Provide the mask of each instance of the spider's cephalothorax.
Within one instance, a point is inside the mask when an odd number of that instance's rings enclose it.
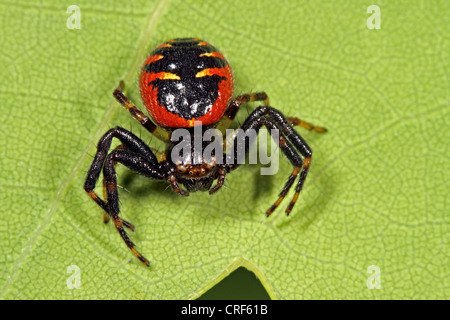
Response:
[[[165,151],[165,155],[170,166],[176,170],[176,180],[186,188],[187,192],[204,191],[211,190],[212,185],[220,173],[220,168],[218,167],[217,160],[214,153],[207,156],[202,151],[209,145],[209,141],[202,140],[204,129],[197,133],[196,130],[191,128],[192,129],[187,130],[187,138],[183,137],[168,144],[167,150]],[[183,138],[186,138],[189,142],[190,147],[185,150],[182,149],[177,152],[173,152],[173,149],[177,147]],[[198,134],[200,137],[201,144],[198,151],[195,146],[195,140],[198,139]],[[184,191],[180,190],[183,195],[188,195]],[[216,190],[221,186],[219,185]]]
[[[209,43],[196,38],[185,38],[167,41],[156,48],[145,61],[140,74],[140,88],[142,99],[153,121],[137,108],[123,93],[123,82],[112,94],[124,108],[152,134],[168,144],[166,150],[156,153],[139,138],[129,131],[120,127],[115,127],[104,134],[98,143],[96,153],[88,173],[84,186],[85,191],[105,212],[105,223],[111,218],[124,241],[137,258],[148,266],[150,262],[138,252],[125,231],[124,227],[134,231],[133,225],[119,217],[119,200],[115,167],[118,162],[140,174],[152,179],[166,180],[177,193],[186,196],[191,192],[202,191],[216,192],[224,183],[226,174],[238,168],[240,164],[237,157],[239,148],[244,148],[244,154],[248,154],[250,147],[256,140],[250,135],[246,135],[252,131],[258,132],[262,126],[279,132],[275,141],[293,166],[293,170],[274,204],[265,213],[269,217],[282,201],[298,178],[294,195],[286,210],[287,215],[291,212],[305,181],[311,161],[312,150],[292,126],[296,125],[319,132],[325,132],[324,128],[314,126],[297,118],[290,117],[286,118],[281,112],[269,106],[268,96],[263,92],[244,94],[231,99],[233,88],[233,79],[231,69],[225,57]],[[179,147],[182,141],[172,138],[176,129],[187,130],[193,143],[199,133],[195,130],[201,125],[200,135],[208,128],[215,128],[224,134],[232,123],[241,105],[252,101],[262,101],[263,105],[258,107],[249,115],[240,128],[244,140],[238,140],[241,135],[237,134],[231,141],[222,141],[232,153],[217,154],[213,153],[206,156],[202,153],[210,143],[202,142],[199,153],[194,147],[185,149],[180,152],[171,152]],[[103,188],[105,199],[100,198],[94,190],[101,173],[103,171]],[[109,153],[113,138],[117,139],[122,143]]]

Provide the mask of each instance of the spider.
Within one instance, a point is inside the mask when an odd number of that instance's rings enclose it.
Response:
[[[137,136],[122,127],[115,127],[106,132],[98,142],[96,154],[88,172],[84,185],[85,192],[105,211],[104,218],[105,223],[111,219],[123,240],[136,257],[148,267],[151,263],[137,251],[124,228],[134,231],[134,226],[120,217],[119,202],[115,165],[119,163],[148,178],[168,181],[174,192],[187,197],[191,191],[208,191],[211,195],[223,186],[226,175],[240,166],[238,148],[242,148],[246,156],[255,139],[244,135],[253,129],[257,134],[262,126],[279,132],[277,143],[284,154],[292,164],[293,170],[274,204],[265,213],[269,217],[280,204],[298,177],[294,196],[286,209],[286,215],[291,212],[301,191],[311,163],[312,151],[302,137],[293,128],[293,124],[323,133],[326,129],[292,117],[287,118],[279,111],[269,106],[268,95],[263,92],[245,94],[232,98],[234,80],[230,66],[225,57],[212,45],[197,38],[180,38],[167,41],[160,45],[147,57],[141,70],[139,83],[142,100],[153,121],[135,106],[123,93],[123,81],[112,94],[122,106],[153,135],[167,144],[166,150],[162,152],[155,152]],[[171,138],[176,129],[183,128],[189,131],[191,139],[195,139],[200,122],[202,132],[213,127],[223,133],[230,127],[241,105],[253,101],[260,101],[264,104],[256,108],[239,128],[244,137],[244,144],[238,143],[239,133],[230,141],[231,153],[222,153],[222,159],[215,157],[198,157],[193,148],[174,159],[172,151],[181,140],[174,141]],[[94,190],[102,170],[104,199],[100,198]],[[108,154],[113,138],[117,139],[122,143]],[[198,162],[191,161],[194,157]]]

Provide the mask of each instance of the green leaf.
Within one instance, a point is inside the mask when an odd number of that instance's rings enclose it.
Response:
[[[0,2],[0,27],[2,31],[0,139],[0,211],[4,221],[0,226],[0,297],[7,299],[122,299],[192,299],[198,297],[240,265],[254,271],[272,298],[285,299],[331,298],[340,299],[382,299],[449,298],[449,236],[448,232],[450,157],[449,107],[450,103],[448,18],[450,8],[447,2],[377,1],[381,11],[381,29],[367,29],[367,2],[329,1],[170,1],[76,2],[81,11],[81,29],[67,29],[67,2],[41,1]],[[136,231],[130,235],[140,251],[153,262],[150,268],[144,267],[126,247],[111,224],[102,224],[102,213],[81,188],[98,140],[108,128],[119,125],[130,129],[155,147],[162,147],[113,100],[111,93],[122,78],[132,99],[142,108],[135,79],[148,50],[169,38],[195,36],[215,44],[229,59],[236,78],[235,94],[253,91],[267,91],[272,105],[285,113],[329,128],[325,135],[297,129],[314,150],[311,170],[295,209],[288,218],[282,212],[293,193],[269,219],[263,213],[275,200],[292,168],[284,157],[275,176],[260,176],[258,165],[248,165],[227,176],[226,187],[213,196],[201,192],[184,199],[171,192],[166,183],[147,180],[118,166],[122,216],[136,226]],[[382,289],[370,289],[372,272],[369,266],[378,266]],[[69,289],[67,283],[74,274],[72,264],[79,268],[81,289]],[[256,105],[249,105],[237,116],[240,123]]]

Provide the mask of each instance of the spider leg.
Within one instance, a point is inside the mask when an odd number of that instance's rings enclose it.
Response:
[[[105,179],[102,180],[103,188],[103,199],[105,199],[107,198],[106,187]],[[110,219],[110,216],[108,212],[106,210],[104,213],[104,223],[108,223]],[[125,223],[124,224],[125,226],[133,231],[134,231],[134,225],[131,225],[133,224],[127,222],[124,220]],[[120,145],[115,148],[115,150],[126,150],[126,147],[122,145]],[[116,166],[116,164],[118,163],[114,163],[115,168]]]
[[[88,194],[104,211],[109,212],[105,201],[100,198],[94,191],[95,186],[99,178],[104,162],[111,145],[113,137],[118,139],[122,142],[122,147],[142,155],[156,168],[158,166],[158,162],[155,156],[149,147],[140,139],[130,132],[120,127],[116,127],[106,132],[99,141],[97,145],[97,150],[87,175],[84,186],[85,190]]]
[[[235,117],[241,105],[249,102],[258,101],[263,101],[265,106],[269,106],[269,98],[265,92],[259,92],[255,93],[245,94],[235,97],[230,103],[223,117],[218,124],[216,128],[221,131],[225,137],[225,131],[229,128]]]
[[[249,102],[258,101],[263,101],[264,105],[267,106],[269,105],[269,98],[265,92],[257,92],[255,93],[245,94],[235,97],[229,104],[222,118],[216,126],[216,128],[221,132],[223,137],[226,137],[226,131],[232,123],[241,105]],[[214,187],[210,189],[209,193],[212,194],[216,192],[223,186],[225,180],[226,170],[224,166],[219,169],[218,182]],[[228,137],[231,140],[225,140],[223,144],[225,151],[232,147],[235,136]]]
[[[132,101],[128,99],[122,91],[124,85],[122,81],[121,81],[118,86],[113,93],[113,95],[116,99],[131,115],[135,119],[140,122],[142,126],[146,128],[148,131],[159,139],[167,143],[170,141],[170,132],[158,126],[150,120],[150,118],[137,108]]]
[[[297,183],[294,196],[285,211],[288,216],[293,208],[296,202],[303,187],[304,182],[307,176],[311,162],[312,156],[312,151],[303,138],[290,126],[288,122],[285,118],[282,113],[275,109],[270,107],[261,107],[261,112],[266,114],[277,126],[292,143],[294,146],[300,153],[304,159],[303,163],[301,168],[299,181]]]
[[[241,105],[249,102],[258,101],[263,101],[264,106],[269,106],[269,98],[265,92],[256,92],[258,93],[245,94],[238,96],[231,101],[223,117],[217,125],[216,128],[221,131],[222,134],[225,138],[226,134],[226,131],[231,125]],[[316,126],[310,123],[300,119],[296,117],[287,117],[286,119],[291,125],[296,126],[300,126],[305,128],[309,130],[313,130],[317,132],[326,132],[327,128]],[[224,141],[224,150],[230,149],[233,142],[234,138],[233,136],[227,137],[229,140]]]
[[[116,163],[122,163],[130,169],[147,177],[155,179],[166,179],[165,174],[152,151],[143,141],[130,132],[120,127],[116,127],[106,132],[100,140],[97,146],[97,151],[88,173],[84,186],[85,190],[88,194],[113,220],[116,227],[127,245],[140,260],[146,264],[149,262],[139,254],[123,229],[123,226],[133,230],[134,226],[118,216],[119,212],[117,185],[115,174],[115,167]],[[94,189],[103,167],[104,179],[104,192],[106,201],[102,199],[95,193]],[[107,156],[113,138],[119,139],[122,144],[115,149]],[[108,217],[105,221],[109,221]]]
[[[127,246],[140,261],[149,267],[149,261],[136,250],[133,242],[129,238],[122,226],[127,226],[128,223],[119,217],[120,210],[115,167],[115,163],[120,163],[134,171],[150,178],[161,178],[162,176],[146,158],[139,154],[128,150],[122,150],[114,149],[106,158],[103,168],[103,173],[105,181],[107,198],[107,203],[109,211],[109,214],[113,220],[115,226]]]
[[[250,146],[254,143],[255,137],[251,140],[248,134],[249,130],[255,130],[256,134],[263,125],[270,129],[269,133],[274,129],[278,129],[280,132],[277,143],[284,154],[290,161],[294,168],[281,192],[276,202],[266,211],[266,215],[270,216],[283,200],[299,175],[300,177],[296,187],[296,192],[294,196],[286,210],[286,215],[291,212],[297,200],[306,178],[311,161],[312,152],[308,145],[294,129],[282,114],[277,110],[267,106],[262,106],[253,111],[241,127],[234,140],[232,155],[225,155],[226,159],[225,162],[229,164],[227,167],[228,172],[237,168],[244,160],[238,158],[239,155],[238,148],[242,145],[237,142],[245,138],[245,155],[248,154]]]
[[[129,222],[128,222],[125,220],[121,219],[123,225],[132,231],[134,231],[135,228],[134,225]],[[106,184],[106,182],[104,178],[102,182],[103,184],[103,199],[107,199]],[[109,214],[106,210],[105,212],[104,215],[104,223],[108,223],[110,219],[110,215]],[[121,144],[122,145],[117,146],[114,150],[127,150],[127,148],[125,146]],[[117,163],[118,162],[114,162],[114,167],[116,167]],[[154,152],[155,154],[155,152],[152,147],[151,149],[153,153]]]
[[[265,92],[259,92],[255,93],[245,94],[235,97],[230,103],[222,119],[216,127],[225,135],[225,130],[229,128],[235,117],[241,105],[249,102],[258,101],[263,101],[264,106],[269,106],[269,98]],[[296,117],[286,117],[286,120],[295,126],[300,126],[305,128],[309,130],[313,130],[319,132],[325,132],[328,130],[326,128],[317,126],[300,119]]]
[[[286,120],[289,122],[293,125],[295,125],[300,126],[309,130],[313,130],[320,133],[328,131],[327,130],[327,129],[323,127],[316,126],[310,123],[300,119],[296,117],[286,117]]]

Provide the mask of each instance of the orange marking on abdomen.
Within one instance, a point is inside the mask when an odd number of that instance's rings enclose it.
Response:
[[[163,59],[165,57],[162,55],[153,55],[149,57],[148,56],[146,63],[146,64],[150,64],[159,60]]]
[[[164,80],[180,80],[181,78],[177,75],[173,73],[165,72],[158,72],[160,73],[156,73],[155,76],[156,78]]]
[[[215,57],[225,60],[225,58],[220,52],[216,51],[215,52],[205,53],[200,54],[200,57],[205,57],[203,56],[210,57]]]
[[[198,77],[211,76],[222,73],[223,68],[208,68],[199,72],[194,76]]]

